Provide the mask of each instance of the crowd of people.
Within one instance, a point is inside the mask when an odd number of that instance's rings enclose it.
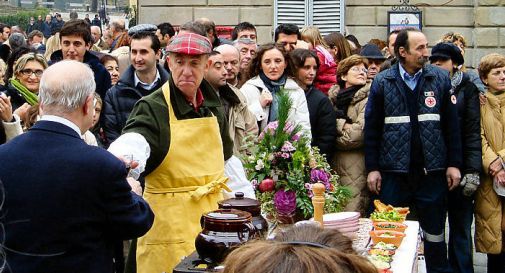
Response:
[[[340,183],[352,190],[352,198],[344,210],[369,215],[373,198],[395,206],[410,207],[412,219],[419,220],[423,233],[427,272],[473,272],[473,243],[471,226],[475,216],[475,246],[477,251],[488,254],[488,272],[505,272],[505,201],[505,55],[494,53],[482,58],[476,71],[466,69],[464,56],[467,43],[461,34],[448,32],[429,50],[426,35],[416,29],[393,30],[384,41],[374,38],[362,46],[356,37],[336,32],[323,36],[317,27],[279,24],[271,42],[259,45],[255,26],[245,21],[235,26],[230,39],[219,38],[213,21],[203,18],[174,27],[169,23],[139,25],[126,30],[123,20],[112,21],[105,27],[94,20],[72,19],[64,23],[58,14],[30,21],[25,33],[21,27],[0,24],[0,174],[5,198],[2,209],[5,238],[3,243],[9,269],[13,272],[43,272],[48,267],[55,272],[169,272],[194,249],[194,239],[199,232],[202,213],[215,209],[224,191],[235,191],[245,176],[240,158],[248,155],[246,140],[257,136],[278,117],[278,93],[287,92],[292,102],[288,120],[299,125],[340,176]],[[237,249],[226,260],[225,272],[339,272],[373,272],[371,264],[354,253],[341,234],[308,227],[296,227],[293,234],[281,234],[273,241],[258,242]],[[138,162],[125,157],[140,151],[149,155]],[[142,170],[140,177],[132,177],[128,169]],[[449,222],[449,242],[445,242],[445,221]],[[342,238],[337,245],[327,238]],[[125,256],[124,245],[131,245]]]

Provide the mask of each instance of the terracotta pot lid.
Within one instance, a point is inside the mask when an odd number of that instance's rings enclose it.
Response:
[[[249,198],[245,197],[243,192],[236,192],[235,194],[235,198],[232,198],[224,200],[218,202],[219,207],[224,209],[226,205],[230,205],[232,207],[231,208],[245,211],[249,212],[254,216],[260,213],[260,202],[254,199]]]
[[[233,209],[229,209],[225,208],[227,209],[219,209],[214,211],[208,212],[203,215],[205,221],[220,222],[243,222],[250,221],[252,217],[250,213],[249,212]]]

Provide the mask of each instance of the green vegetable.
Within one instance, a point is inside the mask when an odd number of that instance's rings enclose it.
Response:
[[[393,211],[381,212],[374,211],[371,215],[370,219],[371,218],[374,221],[391,221],[396,222],[401,221],[403,220],[403,216],[396,211],[394,209]]]

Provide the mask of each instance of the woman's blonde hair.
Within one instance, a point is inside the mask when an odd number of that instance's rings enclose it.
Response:
[[[23,55],[15,62],[13,69],[13,77],[16,77],[20,72],[20,71],[24,69],[26,65],[29,61],[36,61],[42,65],[44,69],[45,70],[48,66],[48,64],[46,60],[43,55],[36,53],[27,53]]]
[[[444,34],[441,39],[440,42],[448,42],[453,43],[457,41],[459,41],[465,48],[467,45],[467,44],[466,40],[462,34],[458,33],[449,32],[449,33]]]
[[[498,68],[505,67],[505,56],[497,53],[491,53],[481,58],[478,68],[478,70],[480,78],[483,82],[484,83],[488,76],[488,75],[492,69]]]
[[[329,48],[328,44],[326,43],[321,34],[318,28],[313,26],[308,26],[301,29],[303,30],[300,31],[302,39],[303,40],[309,43],[313,46],[315,47],[319,45],[320,45],[327,49]]]

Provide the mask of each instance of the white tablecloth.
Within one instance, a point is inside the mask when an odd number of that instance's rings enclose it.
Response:
[[[408,226],[405,232],[406,235],[402,242],[400,246],[393,257],[393,261],[391,264],[391,270],[395,273],[408,273],[417,272],[417,255],[418,245],[419,223],[416,221],[405,221],[404,223]]]

